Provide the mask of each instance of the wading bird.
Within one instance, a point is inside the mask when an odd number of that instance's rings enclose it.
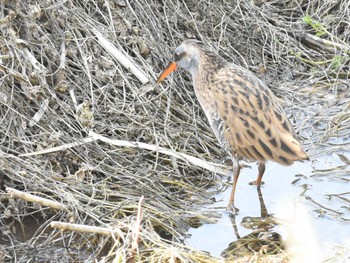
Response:
[[[191,72],[194,89],[197,97],[216,137],[223,148],[233,160],[233,184],[228,206],[229,210],[235,211],[234,200],[237,182],[240,172],[239,158],[259,162],[257,180],[251,183],[259,187],[264,174],[266,161],[271,160],[284,165],[290,165],[295,161],[308,159],[307,154],[302,150],[301,145],[294,133],[292,126],[277,99],[271,91],[261,80],[248,70],[225,60],[208,49],[200,42],[196,40],[186,40],[175,49],[173,60],[164,70],[158,78],[157,83],[161,82],[173,71],[178,67]]]

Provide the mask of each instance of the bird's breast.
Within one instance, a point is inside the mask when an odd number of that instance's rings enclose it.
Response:
[[[230,139],[226,137],[230,134],[229,128],[226,123],[223,117],[219,114],[218,105],[219,103],[223,103],[215,96],[215,92],[210,89],[199,89],[195,88],[196,96],[206,116],[215,136],[224,150],[231,155],[233,155],[229,140]]]

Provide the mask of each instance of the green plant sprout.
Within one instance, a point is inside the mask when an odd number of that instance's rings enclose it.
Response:
[[[316,32],[316,36],[320,37],[325,35],[329,34],[329,33],[323,25],[318,21],[314,19],[309,15],[307,15],[303,17],[302,20],[304,22],[308,25],[312,26],[312,27]]]

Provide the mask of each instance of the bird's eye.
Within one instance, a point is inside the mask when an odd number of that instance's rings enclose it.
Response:
[[[180,52],[182,53],[174,53],[174,60],[175,62],[180,60],[181,58],[185,56],[185,52]]]

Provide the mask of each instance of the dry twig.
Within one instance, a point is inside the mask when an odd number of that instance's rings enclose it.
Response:
[[[16,197],[26,201],[42,205],[43,206],[49,207],[56,210],[67,210],[67,207],[64,205],[56,201],[54,201],[41,197],[36,196],[31,194],[8,187],[7,186],[6,190],[12,197]]]
[[[140,199],[138,204],[137,217],[135,225],[133,232],[133,239],[131,251],[131,255],[130,259],[133,263],[134,261],[135,255],[139,253],[139,241],[141,228],[142,214],[142,205],[144,198],[144,196],[143,195]]]
[[[92,226],[77,224],[67,223],[54,221],[49,225],[53,228],[58,228],[64,230],[68,230],[72,231],[79,232],[89,233],[106,235],[110,236],[113,235],[119,237],[123,237],[122,231],[119,229],[113,228],[115,229],[108,229],[108,228]]]
[[[131,71],[141,82],[142,84],[146,84],[149,80],[143,72],[133,63],[132,63],[130,58],[119,50],[98,31],[96,29],[92,30],[98,39],[99,44],[111,55],[121,64],[127,69]]]

